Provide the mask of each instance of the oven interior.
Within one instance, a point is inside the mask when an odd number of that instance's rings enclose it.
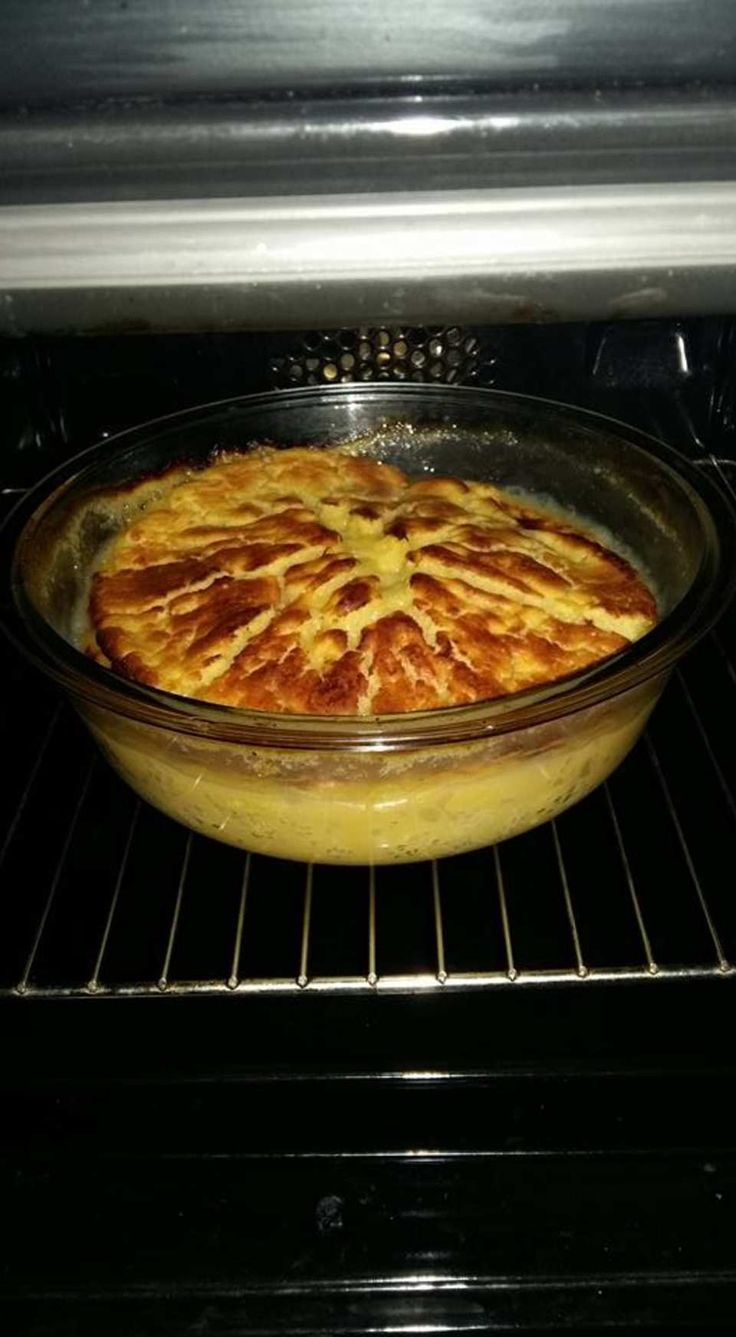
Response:
[[[606,784],[555,821],[497,847],[444,861],[372,870],[297,865],[245,854],[191,834],[138,800],[103,762],[69,709],[3,643],[0,712],[5,783],[0,810],[0,1010],[4,1024],[2,1178],[8,1236],[0,1268],[0,1304],[8,1331],[208,1334],[631,1329],[725,1324],[733,1310],[736,1189],[731,1028],[736,972],[736,749],[736,622],[731,609],[675,674],[642,742]],[[586,323],[372,328],[310,332],[37,336],[0,342],[2,510],[63,458],[125,427],[175,410],[255,390],[361,373],[392,376],[400,369],[582,404],[647,429],[695,460],[736,500],[734,321],[717,316]]]

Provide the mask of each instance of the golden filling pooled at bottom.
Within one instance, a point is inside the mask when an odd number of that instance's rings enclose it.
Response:
[[[158,731],[103,711],[88,720],[104,752],[119,772],[144,798],[201,834],[259,853],[285,859],[338,864],[386,864],[445,857],[504,840],[553,817],[587,794],[621,761],[639,735],[662,686],[657,681],[604,704],[576,713],[551,731],[559,736],[553,742],[544,724],[506,738],[491,737],[469,744],[409,752],[345,754],[244,748]]]
[[[578,528],[487,484],[437,477],[413,479],[396,468],[337,449],[259,449],[219,456],[201,470],[162,479],[154,500],[112,541],[91,584],[92,655],[121,674],[169,692],[233,706],[289,713],[362,716],[446,707],[498,697],[569,675],[618,651],[653,627],[658,613],[653,596],[631,565]],[[136,488],[126,498],[135,507]]]

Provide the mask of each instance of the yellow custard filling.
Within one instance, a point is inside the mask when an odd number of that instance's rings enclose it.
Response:
[[[167,735],[97,713],[89,722],[103,750],[124,779],[153,804],[200,833],[255,852],[293,860],[341,864],[397,863],[447,856],[506,839],[561,812],[597,786],[624,757],[638,737],[662,686],[655,682],[609,706],[593,708],[563,723],[564,735],[549,746],[538,746],[537,729],[527,730],[512,748],[503,739],[451,746],[432,752],[388,754],[278,753]]]

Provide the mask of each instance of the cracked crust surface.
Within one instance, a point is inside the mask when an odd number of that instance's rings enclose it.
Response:
[[[92,581],[89,612],[93,635],[89,653],[118,673],[169,692],[228,705],[286,713],[372,715],[459,705],[506,695],[566,676],[613,654],[649,630],[658,618],[654,597],[633,567],[582,530],[487,484],[438,477],[412,478],[393,467],[335,449],[259,449],[220,456],[199,471],[162,480],[158,495],[112,543]]]

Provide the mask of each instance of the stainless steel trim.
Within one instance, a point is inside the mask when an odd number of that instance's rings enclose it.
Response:
[[[463,191],[405,194],[22,206],[0,209],[0,331],[228,328],[291,328],[376,322],[499,321],[727,312],[736,308],[736,182],[723,182]]]
[[[299,97],[310,86],[331,90],[340,85],[379,87],[388,80],[410,88],[425,88],[443,80],[521,86],[588,82],[601,88],[614,81],[728,83],[734,72],[732,0],[701,0],[698,6],[661,0],[522,0],[423,0],[422,6],[401,8],[386,0],[367,5],[356,0],[326,6],[318,0],[247,0],[247,4],[224,0],[176,0],[175,6],[146,2],[129,8],[118,0],[101,0],[69,7],[60,22],[56,0],[5,0],[0,7],[0,45],[8,54],[3,71],[3,96],[8,103],[26,107],[38,99],[67,103],[86,99],[179,98],[233,95],[252,98],[257,89]]]
[[[380,97],[340,96],[253,100],[117,101],[107,104],[43,105],[0,114],[0,203],[7,205],[239,197],[264,197],[404,191],[491,189],[727,180],[733,176],[736,145],[736,96],[729,86],[672,87],[494,90],[454,93],[408,91]]]

